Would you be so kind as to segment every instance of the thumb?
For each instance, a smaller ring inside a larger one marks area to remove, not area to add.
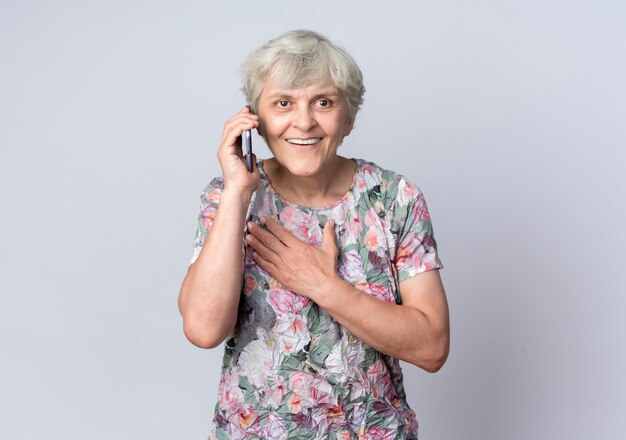
[[[331,219],[328,219],[323,229],[323,241],[322,246],[325,248],[336,249],[336,242],[334,230],[335,230],[335,221]]]

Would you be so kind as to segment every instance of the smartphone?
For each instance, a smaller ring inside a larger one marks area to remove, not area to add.
[[[242,150],[245,157],[246,158],[247,168],[249,172],[253,172],[253,167],[252,144],[252,137],[251,130],[245,130],[242,134]]]

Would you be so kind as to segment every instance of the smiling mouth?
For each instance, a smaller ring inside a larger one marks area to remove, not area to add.
[[[318,137],[317,138],[299,139],[294,138],[290,138],[286,139],[289,143],[297,145],[312,145],[318,143],[323,138]]]

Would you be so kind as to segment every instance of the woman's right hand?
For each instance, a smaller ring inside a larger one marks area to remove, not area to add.
[[[225,123],[222,141],[218,151],[218,158],[222,170],[224,181],[224,188],[231,190],[238,191],[250,196],[258,188],[260,181],[260,175],[256,165],[256,156],[253,154],[253,171],[249,172],[247,168],[246,161],[241,148],[241,136],[244,130],[250,130],[259,127],[259,117],[251,113],[247,106]]]

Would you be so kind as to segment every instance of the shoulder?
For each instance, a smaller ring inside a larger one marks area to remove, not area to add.
[[[224,185],[224,181],[222,176],[221,176],[211,179],[210,181],[204,188],[202,192],[204,194],[209,194],[216,191],[220,191],[223,189]]]
[[[387,210],[393,209],[394,205],[398,204],[402,206],[408,204],[412,200],[416,200],[423,197],[421,191],[418,186],[405,176],[392,170],[386,169],[373,162],[371,162],[361,159],[355,159],[358,165],[359,184],[368,194],[369,198],[375,200],[384,206]]]
[[[203,207],[203,211],[207,206],[212,206],[216,207],[219,202],[220,196],[224,186],[223,177],[216,177],[211,180],[204,188],[200,196],[201,203]]]

